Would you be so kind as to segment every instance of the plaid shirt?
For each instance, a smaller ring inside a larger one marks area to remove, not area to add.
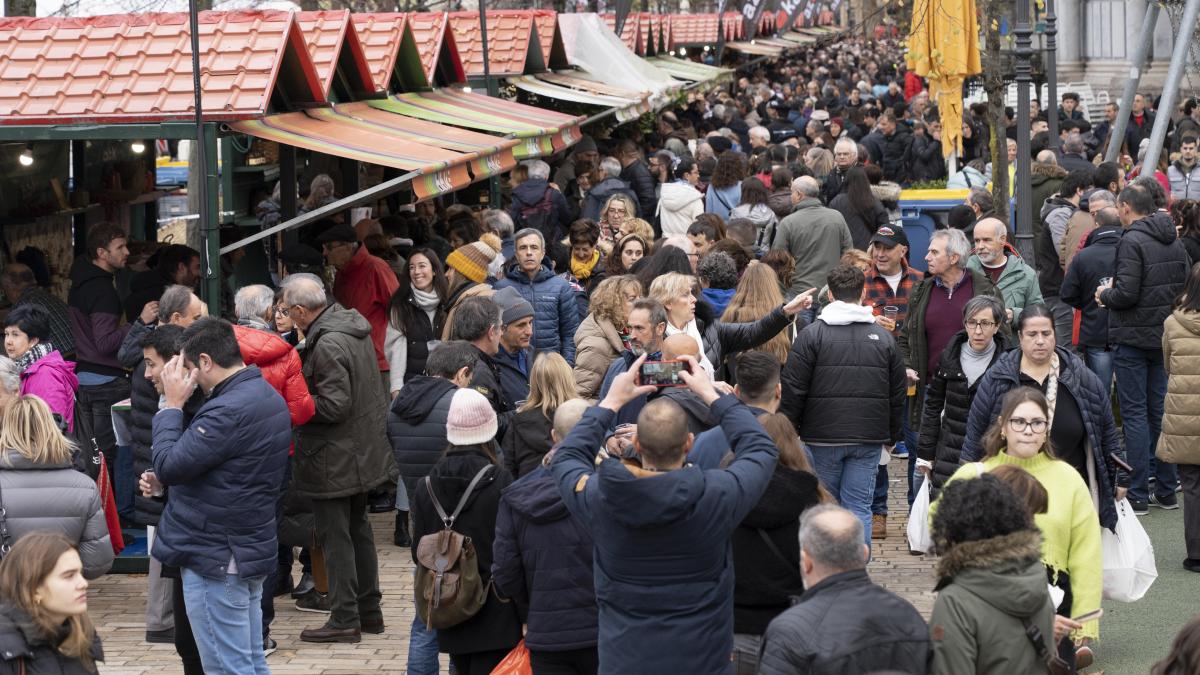
[[[914,286],[924,280],[924,274],[908,266],[903,266],[900,280],[895,293],[886,279],[874,268],[866,276],[867,304],[872,307],[877,315],[882,314],[884,306],[894,306],[898,308],[896,327],[892,332],[893,336],[898,336],[906,320],[908,309],[908,298]]]
[[[24,289],[19,299],[14,303],[13,308],[28,304],[37,305],[48,311],[50,321],[50,328],[51,344],[66,360],[75,355],[74,339],[69,316],[69,309],[67,305],[61,298],[42,288],[35,286]]]

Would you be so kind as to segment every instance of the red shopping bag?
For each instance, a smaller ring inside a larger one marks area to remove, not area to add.
[[[491,671],[491,675],[532,675],[530,655],[523,638],[496,667]]]
[[[103,452],[99,452],[99,470],[96,480],[112,547],[115,555],[119,555],[125,546],[123,535],[112,486]]]

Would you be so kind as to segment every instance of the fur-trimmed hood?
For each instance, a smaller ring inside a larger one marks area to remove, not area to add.
[[[969,569],[990,569],[997,566],[1014,562],[1024,563],[1031,559],[1036,560],[1040,559],[1042,538],[1038,531],[1028,530],[993,538],[962,543],[943,553],[935,568],[938,579],[942,581],[952,578]]]
[[[1048,591],[1045,568],[1041,561],[1042,538],[1040,532],[1029,530],[994,538],[958,544],[946,552],[937,563],[938,591],[951,584],[962,587],[988,604],[1009,615],[1020,617],[1032,616],[1042,609],[1047,601]]]
[[[1055,164],[1042,163],[1038,162],[1031,163],[1031,177],[1056,178],[1060,179],[1065,177],[1069,174],[1065,169]]]
[[[898,202],[901,195],[901,185],[890,181],[883,181],[875,185],[871,185],[871,190],[874,196],[882,202]]]

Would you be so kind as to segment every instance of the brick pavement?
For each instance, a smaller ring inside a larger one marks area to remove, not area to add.
[[[386,630],[384,635],[364,635],[361,643],[352,645],[318,645],[299,642],[298,636],[301,629],[322,623],[324,615],[297,611],[287,598],[278,598],[272,634],[280,649],[267,659],[273,674],[296,674],[354,675],[360,673],[404,673],[412,611],[412,564],[407,549],[401,550],[391,544],[393,518],[389,513],[371,516],[378,548]],[[101,668],[103,675],[170,675],[183,672],[171,645],[151,645],[144,642],[145,576],[141,575],[111,575],[92,583],[89,609],[103,640],[107,660]],[[927,617],[931,611],[933,602],[932,559],[909,554],[905,534],[907,512],[901,480],[903,464],[898,459],[892,462],[889,538],[874,545],[875,557],[869,568],[873,579],[909,600]]]

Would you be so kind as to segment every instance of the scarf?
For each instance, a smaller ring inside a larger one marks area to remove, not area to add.
[[[440,303],[440,300],[435,291],[423,291],[414,287],[411,290],[413,300],[416,305],[426,312],[434,312]]]
[[[997,345],[992,339],[984,350],[978,352],[971,346],[969,341],[964,341],[960,350],[960,362],[969,387],[987,370]]]
[[[253,328],[261,331],[274,333],[275,331],[264,321],[257,318],[252,317],[248,318],[242,318],[238,320],[238,325]]]
[[[570,259],[570,269],[573,276],[580,281],[586,281],[592,274],[600,258],[600,253],[599,249],[594,249],[591,257],[586,261],[581,262],[572,255]]]
[[[16,365],[23,373],[29,366],[55,350],[50,341],[42,342],[39,341],[28,349],[22,356],[15,360]]]

